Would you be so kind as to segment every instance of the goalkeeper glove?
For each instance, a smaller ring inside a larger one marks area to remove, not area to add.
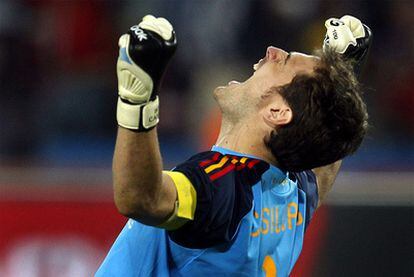
[[[364,24],[358,19],[349,15],[345,15],[339,19],[335,18],[331,18],[325,21],[325,26],[327,29],[326,35],[323,44],[323,49],[330,48],[335,50],[335,52],[342,54],[347,59],[352,59],[355,61],[354,70],[357,75],[359,75],[368,55],[368,51],[370,47],[372,39],[372,33],[369,27]]]
[[[117,121],[120,126],[140,132],[147,131],[155,127],[159,121],[159,102],[157,93],[161,82],[162,76],[168,63],[175,51],[177,44],[174,30],[171,24],[165,18],[156,18],[151,15],[146,15],[139,24],[131,27],[128,32],[120,37],[119,42],[119,55],[117,63],[118,91],[117,116]]]

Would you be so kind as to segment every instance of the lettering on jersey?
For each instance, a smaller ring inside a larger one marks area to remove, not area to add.
[[[264,271],[266,277],[276,277],[277,275],[277,270],[275,261],[274,261],[270,255],[266,255],[262,265],[263,272]]]
[[[279,206],[265,207],[260,211],[260,215],[258,212],[254,211],[254,218],[261,221],[261,226],[252,231],[251,236],[256,237],[260,235],[274,234],[278,234],[285,231],[294,229],[294,226],[300,226],[303,222],[303,216],[298,209],[298,204],[294,202],[291,202],[287,204],[287,206],[281,205]]]
[[[211,181],[213,181],[221,177],[234,170],[239,171],[245,168],[251,169],[260,162],[260,160],[250,159],[246,157],[242,157],[226,155],[221,155],[220,153],[216,153],[212,158],[202,161],[199,164],[204,170],[208,175]]]

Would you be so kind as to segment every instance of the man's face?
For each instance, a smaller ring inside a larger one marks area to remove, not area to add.
[[[272,47],[267,47],[266,56],[254,65],[254,74],[248,79],[242,83],[234,81],[229,82],[227,86],[222,86],[215,89],[214,95],[222,111],[224,117],[232,121],[238,121],[250,113],[256,113],[264,95],[273,87],[278,87],[290,83],[295,76],[302,73],[312,73],[319,59],[317,57],[295,52],[288,53],[281,49]]]

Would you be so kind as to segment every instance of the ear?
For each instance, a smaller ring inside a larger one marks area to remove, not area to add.
[[[293,115],[291,108],[285,103],[278,105],[270,105],[266,107],[264,113],[263,117],[266,124],[273,128],[280,126],[286,125],[292,121]]]

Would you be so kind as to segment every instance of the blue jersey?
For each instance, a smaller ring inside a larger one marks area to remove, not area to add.
[[[316,178],[311,170],[297,173],[288,173],[259,159],[214,146],[212,151],[204,152],[196,155],[176,167],[173,171],[182,174],[188,179],[194,192],[195,202],[192,218],[176,229],[170,230],[145,225],[130,219],[118,237],[95,276],[209,276],[288,276],[301,252],[305,230],[318,203]]]

